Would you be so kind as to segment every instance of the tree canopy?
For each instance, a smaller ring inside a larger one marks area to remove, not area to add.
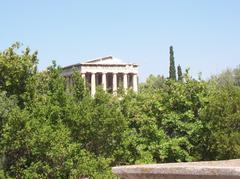
[[[68,88],[64,79],[61,75],[61,68],[54,63],[42,72],[37,72],[37,53],[31,53],[29,47],[21,53],[17,53],[20,45],[16,44],[0,53],[0,178],[82,178],[86,177],[93,178],[115,178],[111,172],[111,167],[118,165],[178,162],[205,160],[212,160],[240,158],[240,104],[239,67],[214,77],[210,81],[196,80],[191,78],[188,73],[182,75],[183,81],[170,80],[161,76],[150,75],[146,82],[140,85],[140,93],[135,93],[131,90],[126,93],[121,93],[117,96],[106,93],[99,87],[94,98],[90,94],[80,74],[76,70],[73,75],[74,85]]]

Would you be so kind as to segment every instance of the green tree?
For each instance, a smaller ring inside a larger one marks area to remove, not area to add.
[[[240,156],[240,129],[239,125],[240,119],[240,87],[233,85],[229,85],[221,86],[214,84],[210,84],[213,86],[208,90],[211,92],[207,103],[201,113],[201,118],[204,123],[204,128],[202,136],[203,136],[203,141],[201,146],[199,146],[199,151],[203,150],[202,151],[202,155],[204,160],[226,159],[239,158]]]
[[[73,87],[73,94],[75,99],[79,101],[81,101],[84,97],[88,93],[85,86],[85,82],[83,78],[82,78],[80,73],[78,72],[80,71],[74,70],[73,75],[74,86]]]
[[[180,65],[178,65],[177,70],[178,77],[178,81],[182,81],[183,77],[182,70]]]
[[[142,92],[146,92],[146,93],[151,91],[154,90],[158,90],[164,86],[165,77],[164,79],[164,77],[160,75],[154,76],[155,75],[150,75],[146,80],[146,82],[141,84],[140,85],[140,91]]]
[[[205,104],[205,97],[207,96],[206,83],[192,80],[185,81],[187,83],[178,83],[174,81],[170,81],[166,80],[162,88],[148,93],[145,91],[138,94],[133,94],[129,93],[122,102],[123,113],[125,118],[129,120],[130,138],[126,138],[128,150],[132,154],[125,160],[134,163],[151,163],[185,161],[190,161],[199,159],[200,155],[195,147],[201,140],[200,134],[203,126],[199,118],[199,112]]]
[[[6,91],[8,96],[12,95],[16,95],[20,103],[23,101],[21,97],[23,97],[21,95],[25,92],[26,88],[26,84],[29,78],[31,78],[37,71],[37,51],[30,55],[30,50],[31,49],[27,48],[21,53],[23,54],[18,54],[17,52],[20,48],[20,43],[16,43],[4,51],[0,53],[0,90],[2,91]]]
[[[93,178],[98,175],[104,175],[111,172],[106,171],[105,167],[108,165],[107,161],[103,157],[101,161],[97,159],[88,152],[82,149],[80,145],[71,141],[69,129],[60,121],[56,124],[52,124],[52,122],[43,117],[35,117],[25,110],[16,109],[11,114],[4,128],[4,134],[0,144],[2,150],[1,151],[4,155],[4,167],[5,175],[16,178],[68,178],[70,177],[79,178],[87,176]],[[39,105],[37,108],[41,108]]]
[[[174,47],[170,46],[170,59],[169,74],[169,79],[176,80],[176,71],[174,57],[174,53],[173,48]]]
[[[150,75],[146,82],[141,84],[140,93],[135,93],[131,90],[126,93],[122,92],[118,97],[105,92],[99,87],[94,98],[90,96],[80,75],[76,70],[73,74],[74,84],[70,90],[66,90],[65,79],[61,74],[62,70],[55,62],[43,72],[36,72],[36,54],[30,55],[29,49],[22,54],[17,54],[18,44],[16,44],[0,54],[0,141],[0,178],[82,178],[86,177],[93,178],[113,178],[110,168],[115,165],[138,164],[203,160],[212,160],[236,158],[240,158],[240,130],[239,126],[240,120],[240,106],[239,67],[214,77],[209,81],[191,79],[188,68],[184,74],[179,73],[180,65],[178,69],[178,80],[184,79],[184,83],[176,82],[176,71],[173,80],[167,80],[163,77]],[[174,65],[173,50],[170,46],[170,57]]]
[[[112,158],[115,152],[117,151],[118,147],[122,142],[124,140],[123,135],[124,131],[127,127],[127,122],[121,112],[119,102],[117,98],[113,97],[109,94],[106,93],[99,87],[93,100],[90,96],[84,98],[80,105],[76,106],[77,111],[70,116],[72,122],[73,120],[73,126],[79,126],[73,130],[74,135],[79,142],[83,144],[84,148],[93,153],[97,156],[103,156],[108,158]],[[81,130],[78,129],[81,128]]]
[[[237,67],[233,70],[234,76],[235,85],[240,86],[240,65],[237,66],[239,67]]]
[[[211,81],[215,83],[220,87],[226,86],[237,85],[235,86],[240,86],[240,64],[239,66],[233,69],[228,69],[224,71],[218,75],[212,76]]]
[[[60,69],[54,64],[45,71],[37,74],[32,77],[27,84],[24,99],[26,104],[24,108],[15,107],[6,115],[2,129],[2,135],[0,145],[1,156],[3,156],[3,168],[6,177],[21,178],[79,178],[83,177],[98,178],[107,178],[111,177],[109,165],[110,161],[101,156],[97,156],[84,149],[84,145],[74,138],[72,133],[74,128],[70,124],[72,123],[71,114],[76,114],[79,103],[71,93],[69,94],[65,89],[64,80],[60,73]],[[3,111],[8,110],[8,106],[6,101]],[[78,131],[85,126],[78,126]]]
[[[11,111],[15,109],[17,105],[16,99],[12,97],[8,98],[6,95],[6,92],[1,92],[0,90],[0,141],[2,140],[3,134],[4,125],[6,124],[10,113],[11,113]],[[3,167],[3,161],[5,157],[0,151],[0,173],[1,173],[1,170]],[[1,174],[0,175],[0,179],[1,178]]]

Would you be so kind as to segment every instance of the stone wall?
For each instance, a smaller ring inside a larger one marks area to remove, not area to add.
[[[200,162],[178,163],[161,164],[141,165],[125,166],[113,167],[112,172],[121,178],[126,179],[240,179],[240,160],[228,160],[226,161],[220,161]]]

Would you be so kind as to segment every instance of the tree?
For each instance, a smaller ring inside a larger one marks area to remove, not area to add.
[[[189,161],[198,160],[210,160],[236,158],[240,157],[240,74],[239,67],[221,74],[209,81],[191,79],[188,68],[183,75],[178,65],[178,81],[184,79],[184,83],[176,82],[176,75],[174,64],[173,50],[170,46],[170,57],[173,68],[172,80],[166,80],[161,76],[150,76],[142,85],[139,93],[135,93],[131,90],[118,96],[111,95],[103,91],[101,87],[97,88],[95,98],[91,97],[84,85],[84,81],[76,70],[73,75],[74,83],[71,89],[67,91],[64,78],[61,74],[61,68],[55,63],[42,72],[37,72],[35,63],[36,55],[29,55],[29,49],[20,55],[15,52],[18,48],[14,46],[0,54],[0,165],[0,178],[113,178],[110,168],[116,165]]]
[[[233,70],[235,82],[236,85],[240,86],[240,65],[238,65],[238,67]]]
[[[97,156],[83,148],[86,147],[73,137],[74,125],[75,119],[72,115],[79,116],[79,107],[84,107],[79,105],[79,101],[75,99],[75,94],[69,93],[64,89],[64,80],[60,73],[59,68],[54,64],[46,70],[33,76],[28,82],[24,94],[25,105],[21,108],[12,102],[3,94],[0,97],[0,101],[4,103],[0,105],[4,109],[0,109],[1,118],[0,152],[1,161],[3,157],[3,166],[5,178],[11,177],[16,178],[81,178],[85,177],[96,178],[111,178],[110,165],[110,159],[105,159],[102,155]],[[91,113],[94,108],[88,103],[84,104],[91,108],[87,113]],[[84,129],[84,123],[77,128],[78,132]],[[111,139],[105,135],[99,139]],[[116,115],[110,113],[110,116],[115,119]],[[104,127],[106,134],[110,131]],[[105,142],[101,144],[103,146],[110,142]],[[118,137],[119,132],[116,132],[115,136]],[[117,128],[111,127],[112,131]],[[119,125],[123,122],[119,120]]]
[[[216,84],[220,87],[229,86],[235,85],[236,86],[240,86],[240,65],[238,66],[237,67],[233,69],[229,69],[225,70],[219,74],[214,76],[213,75],[210,81],[215,83]]]
[[[177,70],[178,77],[178,81],[182,81],[183,77],[182,70],[180,65],[178,65]]]
[[[30,55],[30,50],[31,49],[27,48],[21,53],[23,54],[18,54],[17,52],[20,48],[20,43],[16,43],[4,51],[0,53],[0,89],[1,91],[5,91],[7,92],[7,96],[16,95],[20,103],[22,103],[22,97],[21,95],[25,92],[28,79],[32,77],[37,71],[37,65],[38,61],[37,56],[37,51]]]
[[[80,178],[88,176],[88,177],[95,178],[99,175],[99,178],[108,178],[106,175],[111,172],[106,170],[108,163],[103,157],[98,158],[83,149],[79,143],[72,142],[70,135],[70,130],[60,121],[54,125],[50,120],[42,116],[37,117],[31,114],[26,110],[15,109],[10,115],[8,120],[4,128],[4,134],[0,143],[1,151],[4,156],[3,168],[4,168],[6,179],[7,177],[20,178]],[[38,105],[35,112],[41,110],[42,106]],[[49,117],[46,110],[45,116]]]
[[[74,128],[74,135],[79,142],[89,151],[97,156],[103,156],[109,158],[113,157],[114,154],[123,140],[123,135],[124,131],[127,127],[127,122],[121,112],[118,99],[113,97],[109,94],[105,92],[100,88],[98,88],[94,99],[88,96],[85,97],[82,101],[76,108],[75,114],[72,114],[72,119],[74,126],[79,126],[78,128]],[[81,128],[81,130],[78,129]]]
[[[238,158],[240,157],[240,121],[240,87],[235,85],[234,83],[225,83],[226,81],[221,79],[220,83],[211,82],[208,91],[210,91],[209,97],[207,98],[207,102],[203,110],[201,111],[200,116],[204,124],[204,129],[201,135],[203,139],[201,144],[199,147],[199,152],[202,151],[202,158],[205,160],[218,160]],[[223,77],[222,75],[219,76]]]
[[[160,163],[165,162],[188,161],[196,160],[200,158],[198,152],[195,147],[201,140],[201,135],[200,135],[202,127],[201,121],[199,121],[199,113],[205,104],[203,99],[207,96],[206,83],[192,80],[189,80],[184,83],[180,83],[170,80],[165,80],[163,86],[158,90],[153,90],[149,89],[150,92],[144,91],[138,94],[134,94],[128,93],[122,102],[123,113],[125,117],[129,122],[129,136],[125,139],[128,150],[127,154],[131,156],[125,155],[125,160],[134,163]]]
[[[173,48],[174,47],[170,46],[170,59],[169,74],[169,79],[176,80],[176,71],[174,57],[174,53]]]
[[[146,80],[146,82],[141,84],[140,85],[140,91],[143,92],[150,92],[152,90],[158,90],[162,87],[163,87],[165,79],[163,76],[157,75],[159,76],[150,75]]]
[[[85,96],[87,95],[87,91],[85,85],[85,80],[82,78],[80,73],[78,72],[80,71],[74,70],[73,75],[73,79],[74,83],[73,88],[73,94],[75,98],[77,101],[81,101],[84,97]]]
[[[6,92],[1,92],[0,90],[0,141],[2,140],[3,132],[4,125],[6,124],[10,113],[11,113],[11,111],[15,109],[17,105],[16,99],[12,98],[14,97],[12,96],[8,98],[6,95]],[[4,156],[0,151],[0,178],[4,178],[5,177],[1,176],[1,170],[3,167],[3,161],[5,157]],[[1,147],[0,150],[1,152]]]

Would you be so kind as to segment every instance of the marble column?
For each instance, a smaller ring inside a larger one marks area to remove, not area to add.
[[[91,73],[91,95],[94,96],[95,96],[96,90],[96,84],[95,77],[95,73]]]
[[[129,77],[127,75],[129,74],[125,73],[124,72],[123,79],[123,87],[125,91],[127,90],[128,86],[128,81],[127,77]]]
[[[133,74],[133,91],[136,92],[138,91],[138,83],[137,74]]]
[[[84,86],[86,86],[86,77],[85,73],[82,73],[81,76],[84,81]]]
[[[81,75],[84,80],[85,80],[85,73],[82,73]]]
[[[117,74],[115,73],[113,73],[113,94],[116,94],[117,92]]]
[[[106,83],[106,73],[102,73],[102,82],[103,90],[106,91],[107,84]]]

